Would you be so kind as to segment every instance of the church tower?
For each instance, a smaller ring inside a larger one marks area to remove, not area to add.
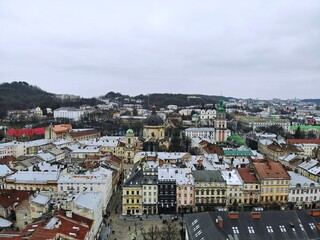
[[[215,132],[216,142],[225,142],[227,141],[228,133],[229,132],[227,128],[227,126],[226,111],[224,107],[224,103],[221,99],[218,104],[217,111],[217,115],[214,128],[215,128]]]
[[[127,161],[127,162],[131,163],[133,158],[135,154],[136,144],[136,139],[134,135],[134,131],[132,129],[128,129],[125,136],[125,157]]]

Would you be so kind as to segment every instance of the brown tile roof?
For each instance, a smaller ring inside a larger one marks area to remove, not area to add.
[[[64,210],[60,210],[54,217],[60,220],[61,222],[58,227],[50,229],[45,229],[46,224],[48,223],[50,219],[43,222],[38,223],[34,223],[26,228],[23,232],[30,233],[30,229],[34,229],[32,236],[28,239],[33,240],[55,239],[58,235],[65,239],[72,239],[81,240],[85,239],[87,235],[91,230],[93,224],[93,220],[88,219],[79,215],[73,213],[72,218],[66,217]]]
[[[61,133],[69,131],[72,127],[71,124],[58,124],[60,125],[55,125],[52,127],[53,131],[57,133]]]
[[[99,131],[94,129],[89,129],[91,130],[78,131],[74,131],[70,132],[71,137],[73,138],[82,137],[80,136],[85,136],[93,134],[97,134],[101,133]]]
[[[288,142],[292,144],[313,144],[311,143],[315,144],[319,144],[320,146],[320,139],[288,139]]]
[[[257,175],[262,179],[269,179],[267,178],[274,179],[283,179],[290,180],[290,176],[289,175],[282,165],[280,163],[272,161],[273,160],[265,160],[267,161],[259,162],[254,162],[253,164],[256,170]]]
[[[33,191],[18,190],[12,189],[0,189],[0,205],[4,207],[5,208],[7,208],[15,203],[19,203],[29,198]]]
[[[259,182],[254,172],[248,168],[239,168],[238,171],[241,177],[245,183],[257,183]]]
[[[202,149],[209,154],[214,154],[214,153],[221,156],[224,155],[224,151],[223,150],[220,146],[213,144],[208,143],[208,145]]]

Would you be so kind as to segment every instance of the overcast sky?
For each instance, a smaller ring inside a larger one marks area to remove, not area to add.
[[[154,93],[178,93],[220,95],[235,97],[267,99],[274,98],[320,98],[320,0],[290,1],[269,0],[235,1],[207,1],[169,0],[123,1],[39,0],[0,0],[0,82],[24,81],[50,92],[75,94],[85,97],[97,96],[113,91],[131,95]]]

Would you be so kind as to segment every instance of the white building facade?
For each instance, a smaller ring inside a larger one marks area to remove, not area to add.
[[[79,121],[81,117],[84,113],[84,111],[82,110],[71,107],[60,107],[62,108],[55,109],[53,114],[55,119],[58,118],[66,118],[71,119],[75,121]]]

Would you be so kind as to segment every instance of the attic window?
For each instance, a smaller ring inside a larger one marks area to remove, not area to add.
[[[266,228],[268,232],[269,233],[273,233],[273,229],[272,226],[266,226]]]
[[[198,224],[198,219],[196,219],[192,222],[192,226],[194,226],[197,222]]]
[[[196,231],[200,228],[199,224],[195,226],[193,230],[195,232]]]
[[[254,227],[248,226],[248,230],[250,234],[254,234],[255,232],[253,228]]]
[[[235,234],[239,234],[239,232],[238,227],[232,227],[233,233]]]
[[[313,223],[309,223],[309,225],[311,229],[311,230],[315,230],[316,228],[315,224]]]
[[[306,231],[305,230],[302,224],[299,224],[300,227],[302,231]]]
[[[284,233],[286,232],[286,229],[284,225],[280,225],[279,227],[281,232]]]
[[[201,235],[202,233],[202,231],[200,229],[195,235],[195,237],[197,237]]]

